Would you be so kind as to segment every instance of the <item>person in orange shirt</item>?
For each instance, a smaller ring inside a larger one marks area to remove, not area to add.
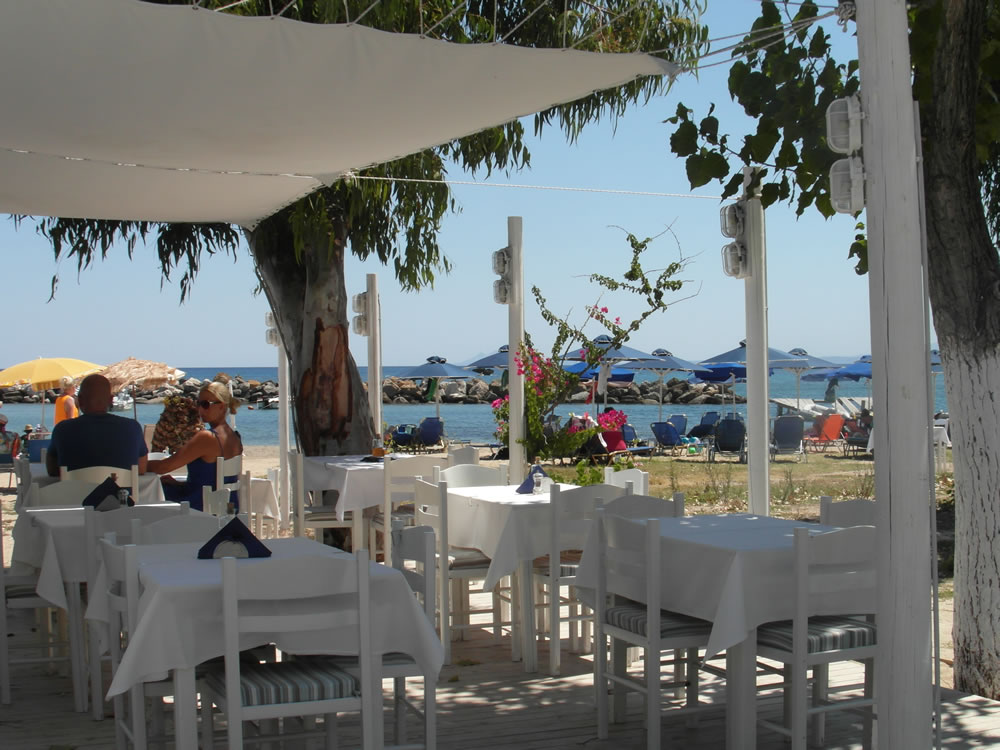
[[[78,416],[78,407],[75,397],[76,389],[76,385],[72,378],[64,375],[60,380],[62,392],[55,402],[54,426],[65,419],[72,419]]]

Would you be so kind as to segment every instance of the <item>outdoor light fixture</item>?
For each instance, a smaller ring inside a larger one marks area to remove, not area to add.
[[[353,296],[352,301],[352,311],[358,314],[352,320],[352,332],[358,335],[365,336],[369,336],[369,323],[368,294],[365,292]]]
[[[865,204],[864,195],[864,182],[865,178],[863,162],[859,156],[852,156],[836,161],[830,168],[830,190],[831,204],[835,211],[842,213],[855,214],[863,209]]]
[[[493,289],[493,293],[494,301],[498,304],[508,304],[511,294],[511,280],[510,276],[511,266],[511,261],[510,248],[506,247],[496,251],[492,255],[492,269],[500,278],[494,282]]]
[[[724,236],[735,239],[741,236],[743,232],[743,207],[739,202],[723,206],[720,210],[720,219],[721,231]]]
[[[267,311],[265,314],[265,327],[266,325],[265,337],[266,343],[273,346],[280,346],[281,342],[280,335],[277,329],[276,321],[272,311]]]
[[[852,96],[835,100],[830,103],[826,111],[826,123],[828,147],[836,153],[845,154],[851,154],[859,150],[862,145],[862,133],[861,122],[864,116],[861,107],[860,99],[856,94]]]
[[[739,279],[744,279],[750,276],[749,259],[746,249],[740,242],[734,242],[728,244],[722,248],[722,260],[724,273],[728,276]]]

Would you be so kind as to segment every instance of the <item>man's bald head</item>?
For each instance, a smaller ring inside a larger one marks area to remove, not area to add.
[[[79,406],[84,414],[97,414],[109,412],[112,402],[111,384],[106,377],[95,374],[85,377],[80,386],[78,396]]]

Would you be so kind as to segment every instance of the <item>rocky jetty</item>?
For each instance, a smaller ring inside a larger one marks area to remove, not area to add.
[[[721,404],[735,400],[728,385],[708,383],[692,383],[677,377],[661,384],[657,382],[629,383],[608,383],[608,404],[658,404],[661,390],[664,404]],[[490,402],[506,394],[498,379],[490,382],[477,378],[461,381],[445,381],[438,384],[441,403],[481,404]],[[232,381],[234,394],[245,404],[258,408],[279,394],[277,384],[271,381],[246,380],[239,376],[231,378],[226,373],[220,373],[213,378],[225,382]],[[393,377],[383,380],[383,404],[412,404],[426,401],[427,388],[426,384]],[[170,395],[196,396],[205,381],[189,378],[178,385],[167,385],[151,390],[138,390],[134,396],[138,404],[157,404]],[[28,387],[0,389],[0,400],[7,402],[39,402],[43,396]],[[566,400],[567,403],[585,403],[590,391],[586,384],[580,384]],[[43,393],[48,401],[54,401],[58,393],[50,390]],[[734,397],[737,403],[746,402],[742,395]]]

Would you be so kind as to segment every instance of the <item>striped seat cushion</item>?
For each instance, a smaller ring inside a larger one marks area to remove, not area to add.
[[[449,549],[449,568],[454,569],[458,569],[481,568],[488,569],[491,563],[490,558],[483,556],[482,551],[464,548],[453,548]]]
[[[661,610],[660,617],[660,637],[692,637],[701,636],[708,637],[712,626],[710,622],[668,611]],[[625,604],[608,608],[605,614],[605,622],[611,625],[643,637],[647,637],[647,610],[645,606],[634,604]]]
[[[560,562],[559,577],[571,577],[576,575],[582,556],[582,550],[564,550],[560,552]],[[549,572],[549,555],[543,555],[533,560],[533,566],[535,574],[547,576]]]
[[[808,653],[816,653],[833,650],[840,650],[872,646],[876,644],[876,626],[863,620],[840,616],[816,616],[808,619]],[[784,651],[791,653],[793,647],[792,620],[767,623],[759,627],[757,638],[758,645]]]
[[[36,586],[33,584],[16,584],[18,585],[7,586],[4,593],[7,599],[39,598],[36,592]]]
[[[289,661],[265,664],[253,664],[241,663],[240,674],[240,686],[242,705],[254,706],[336,699],[360,696],[360,686],[356,679],[338,667],[329,659],[308,661]],[[206,687],[218,694],[225,694],[225,668],[221,665],[207,670],[204,676]]]

